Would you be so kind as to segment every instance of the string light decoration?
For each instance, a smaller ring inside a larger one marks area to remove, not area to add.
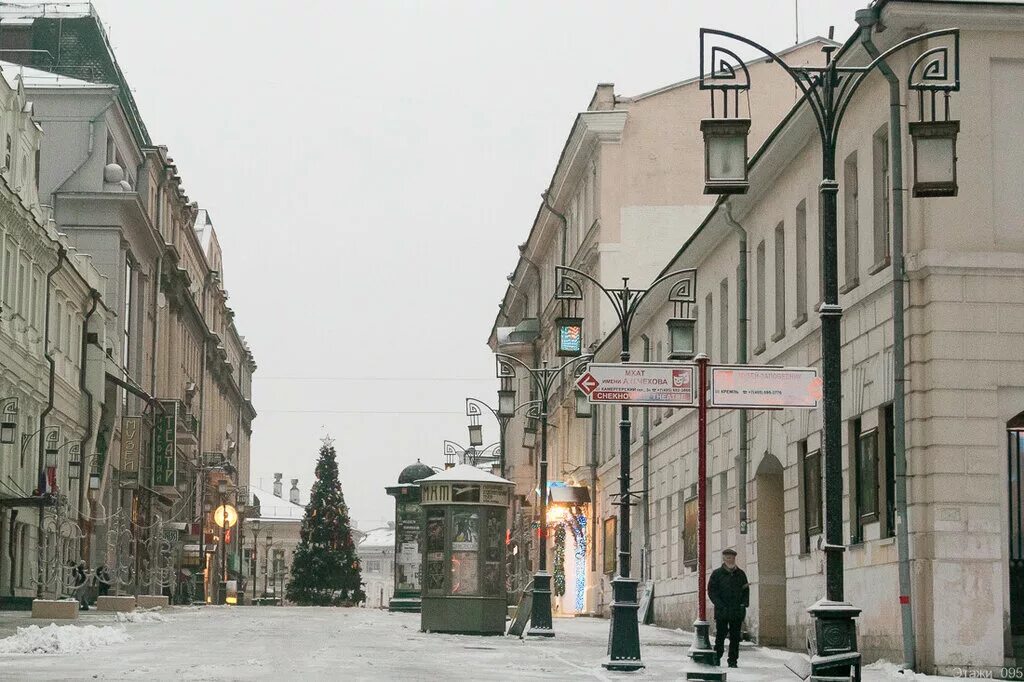
[[[553,591],[556,596],[560,597],[564,595],[566,586],[565,565],[565,550],[566,532],[564,523],[559,523],[555,529],[554,562],[553,585]]]
[[[585,607],[586,571],[586,553],[587,549],[586,534],[586,528],[587,520],[585,514],[574,515],[575,523],[569,524],[573,532],[575,544],[575,584],[576,588],[575,597],[575,608],[577,612],[583,612]]]

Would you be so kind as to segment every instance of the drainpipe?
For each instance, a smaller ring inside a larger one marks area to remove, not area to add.
[[[652,541],[650,530],[650,429],[649,408],[645,406],[642,410],[642,505],[644,532],[644,559],[642,569],[643,577],[646,581],[651,579],[652,567],[651,547]],[[643,357],[645,363],[650,361],[651,342],[647,334],[640,334],[643,345]]]
[[[894,336],[893,352],[894,360],[893,414],[895,486],[895,527],[897,536],[898,568],[903,639],[904,669],[916,670],[916,639],[911,601],[911,573],[909,559],[907,488],[905,377],[905,364],[904,259],[903,255],[904,211],[903,201],[904,195],[902,156],[901,89],[898,77],[883,59],[878,68],[889,83],[890,99],[889,137],[891,150],[892,214],[892,242],[891,251],[893,294],[892,309]],[[877,8],[856,11],[861,42],[870,57],[876,60],[880,53],[871,38],[871,33],[879,18]]]
[[[80,371],[80,389],[85,394],[87,407],[85,433],[81,446],[79,470],[78,501],[78,517],[85,530],[79,549],[80,559],[87,560],[89,549],[91,529],[91,521],[86,516],[84,510],[88,487],[89,474],[85,466],[86,460],[86,454],[90,451],[93,438],[93,415],[94,397],[88,386],[86,377],[88,360],[88,345],[89,323],[97,308],[100,298],[100,294],[96,289],[90,289],[91,305],[84,317],[81,336],[82,340]]]
[[[63,244],[58,244],[57,261],[53,269],[48,272],[46,279],[46,287],[44,338],[43,345],[44,355],[49,365],[48,402],[46,407],[39,416],[38,473],[37,483],[39,492],[42,492],[42,482],[45,476],[45,439],[46,419],[54,406],[55,378],[55,360],[50,351],[50,310],[52,298],[52,278],[59,271],[66,259],[67,252]],[[40,504],[38,512],[37,543],[37,579],[38,583],[36,593],[37,598],[43,598],[43,548],[45,544],[44,519],[44,506]]]
[[[748,309],[748,265],[747,232],[733,217],[730,203],[725,201],[725,216],[728,224],[736,230],[739,236],[739,261],[737,277],[737,364],[746,364],[748,360]],[[738,438],[738,498],[740,534],[744,536],[747,532],[747,480],[748,458],[748,429],[747,410],[739,409]]]
[[[566,265],[567,261],[567,220],[564,214],[557,211],[550,202],[550,196],[548,191],[544,191],[541,195],[544,207],[550,212],[558,218],[562,226],[561,265]]]

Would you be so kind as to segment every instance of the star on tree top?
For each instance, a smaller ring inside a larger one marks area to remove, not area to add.
[[[330,447],[334,444],[334,439],[330,437],[329,433],[325,435],[321,440],[325,447]]]

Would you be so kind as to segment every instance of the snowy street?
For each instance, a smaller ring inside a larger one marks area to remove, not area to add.
[[[363,609],[268,607],[191,607],[120,615],[84,612],[71,630],[53,625],[50,632],[20,630],[40,623],[21,613],[2,612],[0,620],[0,680],[47,679],[306,680],[409,680],[616,679],[679,680],[688,663],[689,634],[643,625],[641,633],[646,670],[638,674],[610,673],[601,668],[609,629],[606,619],[555,619],[556,639],[523,641],[512,637],[474,637],[419,633],[419,616]],[[739,669],[727,671],[730,682],[774,682],[797,679],[783,667],[790,653],[743,645]],[[898,675],[882,664],[866,670],[865,681],[918,679],[932,681],[953,679],[944,677]],[[58,647],[82,647],[67,653],[9,653],[37,648],[51,651]]]

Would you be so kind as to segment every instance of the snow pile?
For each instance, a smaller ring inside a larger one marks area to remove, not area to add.
[[[117,612],[115,615],[117,621],[121,623],[141,623],[164,622],[171,620],[166,617],[153,611],[138,610],[131,612]]]
[[[931,677],[923,673],[903,669],[902,664],[898,665],[890,662],[884,659],[881,659],[863,667],[864,671],[880,672],[884,675],[882,679],[900,682],[924,682],[928,680],[939,679],[946,679]]]
[[[72,654],[107,645],[126,642],[131,637],[122,629],[109,626],[82,626],[53,624],[41,628],[35,625],[24,628],[18,628],[17,634],[0,640],[0,654],[32,653],[37,654]]]

